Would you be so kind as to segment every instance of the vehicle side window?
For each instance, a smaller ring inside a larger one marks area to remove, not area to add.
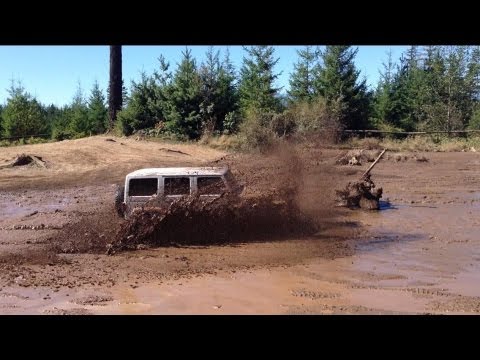
[[[168,177],[164,179],[164,195],[168,196],[169,195],[190,195],[190,181],[189,177]]]
[[[158,182],[156,178],[149,178],[143,179],[140,178],[136,179],[131,179],[129,183],[129,189],[128,196],[151,196],[157,193],[157,186]]]
[[[197,188],[200,195],[215,195],[223,193],[226,189],[226,187],[222,177],[216,176],[212,176],[208,177],[197,177]]]

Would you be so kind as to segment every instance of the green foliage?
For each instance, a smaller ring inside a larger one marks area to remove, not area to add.
[[[74,134],[69,130],[68,129],[54,128],[52,132],[52,139],[56,140],[57,141],[61,141],[73,138]]]
[[[290,113],[294,120],[297,133],[301,135],[311,134],[319,131],[329,126],[332,122],[325,99],[319,97],[315,101],[311,102],[306,101],[304,102],[299,102],[291,106],[287,111]]]
[[[247,53],[248,57],[243,59],[243,65],[240,72],[240,83],[239,88],[240,104],[243,114],[246,114],[249,110],[254,109],[261,111],[276,111],[281,108],[281,104],[279,100],[278,95],[280,88],[274,87],[274,81],[278,78],[279,74],[274,73],[274,68],[280,58],[274,58],[274,48],[271,46],[253,46],[249,48],[244,48]]]
[[[105,98],[99,86],[97,81],[95,81],[88,101],[87,120],[87,126],[86,131],[90,133],[97,134],[105,132],[108,126],[108,111],[105,102]]]
[[[382,126],[386,126],[391,125],[394,107],[394,96],[395,96],[393,87],[394,85],[395,65],[392,58],[391,50],[388,54],[388,62],[383,64],[383,71],[380,72],[380,79],[376,90],[374,94],[372,108],[372,117],[371,122],[375,127],[379,128]]]
[[[480,130],[480,104],[477,104],[474,110],[471,118],[468,125],[468,129],[473,130]]]
[[[74,136],[80,135],[81,136],[85,136],[89,134],[90,130],[88,118],[88,109],[86,101],[84,97],[82,89],[80,83],[79,83],[71,104],[69,108],[66,109],[65,114],[68,119],[69,129]]]
[[[354,59],[359,49],[353,49],[349,46],[327,46],[325,50],[321,52],[322,66],[319,71],[319,75],[315,82],[315,92],[321,95],[326,101],[328,107],[331,107],[331,112],[337,114],[339,120],[345,127],[353,129],[360,129],[365,128],[368,124],[370,98],[365,79],[359,80],[360,72],[355,68]]]
[[[37,100],[27,93],[21,84],[12,81],[11,87],[8,91],[9,95],[6,105],[2,112],[3,126],[3,135],[6,137],[28,137],[32,135],[43,134],[48,130],[48,125],[46,122],[46,115],[44,110]]]
[[[373,118],[376,127],[387,125],[407,131],[420,130],[442,130],[446,131],[463,129],[472,122],[475,107],[479,100],[480,74],[480,51],[478,47],[470,48],[459,46],[430,46],[423,48],[412,46],[401,58],[395,73],[391,74],[392,64],[390,60],[385,72],[388,76],[382,77],[375,95]]]
[[[124,134],[129,135],[138,130],[153,127],[160,119],[161,113],[158,108],[158,95],[157,86],[153,78],[146,75],[146,73],[142,73],[140,81],[137,83],[132,80],[131,91],[127,107],[118,113],[117,118],[117,128]]]
[[[318,49],[312,49],[312,46],[307,46],[301,50],[297,50],[297,54],[299,58],[298,62],[294,64],[294,68],[289,81],[290,85],[290,89],[288,92],[290,99],[294,102],[302,102],[306,101],[309,102],[318,96],[315,91],[315,82],[317,78],[319,69],[318,59],[319,53]]]
[[[236,132],[237,132],[241,117],[240,116],[238,112],[234,111],[233,111],[226,114],[225,117],[223,124],[223,132],[226,134],[232,134]]]
[[[197,138],[201,135],[202,129],[202,117],[200,111],[200,103],[202,102],[201,79],[197,69],[196,61],[191,54],[191,50],[187,49],[182,53],[183,58],[176,70],[170,87],[167,93],[168,106],[164,110],[164,114],[166,121],[166,129],[174,133],[185,134],[191,139]]]
[[[220,61],[219,55],[219,51],[215,52],[211,46],[206,55],[206,60],[201,66],[199,72],[201,83],[201,102],[199,105],[204,130],[210,128],[211,131],[224,132],[222,131],[231,132],[237,127],[236,121],[238,116],[234,115],[238,108],[237,103],[238,98],[237,89],[235,83],[235,72],[227,51],[224,61]]]
[[[222,134],[236,134],[235,143],[244,144],[245,148],[266,148],[280,138],[296,134],[305,139],[311,134],[320,140],[338,136],[343,128],[360,129],[370,127],[388,131],[480,129],[480,46],[411,46],[397,62],[389,55],[380,74],[380,80],[371,94],[354,63],[358,50],[350,46],[326,46],[323,51],[310,46],[297,51],[298,58],[290,78],[290,90],[281,94],[275,83],[279,74],[274,71],[278,61],[272,46],[253,46],[244,48],[246,53],[241,70],[237,75],[227,51],[224,55],[210,47],[204,61],[198,65],[190,50],[185,49],[179,62],[173,70],[161,55],[158,69],[151,75],[143,74],[138,82],[132,82],[130,95],[122,85],[124,104],[117,117],[116,132],[128,135],[140,130],[151,136],[172,139],[212,139],[223,144]],[[0,107],[0,132],[2,136],[19,138],[14,144],[36,142],[30,135],[47,134],[53,139],[61,140],[103,133],[109,126],[104,94],[96,81],[87,99],[79,86],[71,104],[62,108],[42,105],[19,84],[13,82],[5,105]]]
[[[244,121],[240,124],[239,135],[240,142],[239,143],[241,149],[250,151],[251,150],[258,149],[262,151],[266,150],[274,144],[276,140],[276,135],[271,126],[271,123],[274,113],[255,110],[247,110]]]

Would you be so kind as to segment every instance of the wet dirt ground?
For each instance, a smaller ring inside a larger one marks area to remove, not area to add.
[[[300,198],[306,211],[320,219],[321,231],[308,237],[256,241],[219,246],[165,247],[106,255],[103,246],[113,238],[122,221],[114,215],[112,201],[117,179],[109,184],[107,174],[96,174],[89,182],[72,182],[71,173],[65,186],[48,187],[48,175],[40,183],[22,182],[9,168],[8,181],[0,176],[0,182],[9,184],[0,193],[0,314],[478,314],[480,310],[480,194],[478,186],[480,155],[476,153],[424,153],[429,162],[382,159],[375,168],[371,177],[384,191],[382,210],[375,212],[335,208],[329,196],[318,198],[318,192],[333,193],[324,174],[329,172],[338,188],[357,178],[368,166],[323,166],[334,162],[339,150],[314,148],[299,152],[305,164]],[[273,182],[265,177],[277,164],[256,161],[254,174],[258,181]],[[253,161],[247,166],[244,158],[232,156],[230,165],[238,170],[237,176],[252,172]]]

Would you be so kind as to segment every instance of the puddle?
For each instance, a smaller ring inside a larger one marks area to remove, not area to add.
[[[21,218],[31,214],[36,211],[41,212],[51,212],[57,209],[64,210],[72,201],[68,198],[64,198],[54,203],[40,204],[30,204],[26,201],[21,205],[17,204],[20,202],[18,199],[7,201],[0,202],[0,218],[3,220],[17,218]]]
[[[206,275],[189,279],[183,278],[162,283],[144,283],[135,289],[126,284],[120,284],[111,289],[113,300],[99,306],[85,306],[88,311],[98,314],[285,314],[294,310],[303,313],[334,313],[342,312],[365,313],[369,312],[384,313],[394,312],[405,313],[446,312],[459,296],[474,298],[480,297],[480,221],[468,203],[444,204],[432,207],[412,204],[382,204],[384,211],[372,212],[355,211],[351,213],[352,224],[360,223],[368,232],[366,239],[354,240],[355,255],[331,260],[316,258],[294,266],[257,269],[249,271],[221,272],[217,276]],[[45,300],[45,291],[22,289],[16,291],[17,297],[8,295],[0,298],[0,313],[41,313],[55,309],[78,309],[80,305],[72,303],[75,294],[70,289],[70,297],[66,297],[65,290],[52,294]],[[470,312],[476,308],[465,301],[455,308]],[[472,199],[473,194],[454,194],[460,199]],[[431,302],[442,303],[434,310],[430,310]],[[473,201],[474,206],[478,206],[479,202]],[[480,199],[476,193],[474,199]],[[11,294],[13,290],[4,291]]]

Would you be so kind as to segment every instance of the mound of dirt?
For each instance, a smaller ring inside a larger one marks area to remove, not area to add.
[[[288,195],[275,198],[271,196],[255,197],[240,199],[226,194],[216,199],[208,201],[202,200],[198,197],[185,197],[173,202],[166,208],[157,207],[145,208],[134,213],[127,222],[123,224],[114,242],[109,245],[107,253],[111,254],[124,250],[142,248],[146,246],[192,245],[200,245],[223,244],[239,241],[243,242],[277,238],[294,235],[307,235],[315,233],[316,227],[313,222],[300,212],[298,208]]]
[[[22,155],[19,155],[9,163],[7,164],[1,165],[0,168],[8,168],[22,166],[31,165],[43,168],[46,168],[46,162],[42,159],[43,158],[38,156],[25,154],[20,154]]]
[[[336,159],[336,165],[361,165],[366,162],[373,162],[378,157],[382,150],[369,150],[361,149],[359,150],[350,150],[343,153],[339,155]]]
[[[360,181],[348,183],[345,189],[340,190],[336,190],[338,205],[353,208],[360,208],[370,210],[377,210],[380,208],[379,201],[382,196],[383,190],[382,188],[375,189],[375,184],[370,178],[370,174],[368,174]]]

